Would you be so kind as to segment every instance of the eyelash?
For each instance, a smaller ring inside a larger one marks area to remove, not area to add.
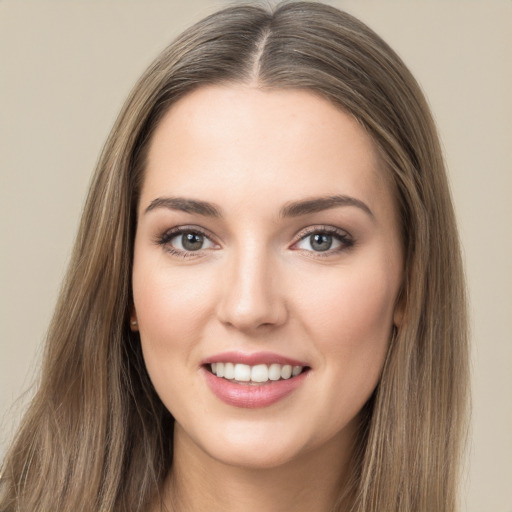
[[[352,248],[355,242],[353,238],[345,231],[331,226],[312,226],[296,234],[296,241],[292,244],[292,250],[296,250],[312,254],[316,257],[325,258]],[[179,226],[165,232],[155,240],[156,244],[165,248],[171,255],[185,259],[196,257],[208,249],[200,249],[196,251],[189,251],[174,248],[170,243],[172,239],[182,234],[191,234],[200,235],[214,244],[212,237],[207,231],[195,226]],[[313,235],[325,235],[333,237],[340,243],[340,247],[323,251],[317,251],[297,248],[293,249],[293,247]]]
[[[294,246],[305,240],[313,235],[324,235],[331,236],[340,243],[340,247],[333,249],[328,249],[324,251],[314,251],[297,248],[293,250],[300,250],[309,253],[313,253],[315,257],[325,258],[347,250],[354,246],[355,242],[349,233],[336,227],[323,225],[321,226],[311,226],[300,232],[297,236],[297,241],[292,245]]]
[[[161,246],[172,255],[178,257],[185,259],[195,257],[205,249],[194,251],[189,251],[177,249],[170,245],[171,240],[181,234],[191,234],[200,235],[211,241],[212,237],[210,234],[198,227],[194,226],[178,226],[167,231],[157,238],[156,243]]]

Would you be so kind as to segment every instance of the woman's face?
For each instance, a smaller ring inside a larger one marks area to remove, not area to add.
[[[247,85],[202,87],[174,104],[158,126],[151,142],[139,206],[133,274],[134,317],[138,323],[145,362],[156,391],[176,420],[175,441],[205,456],[231,464],[254,467],[273,467],[312,453],[345,451],[353,439],[358,414],[378,383],[394,322],[399,319],[394,307],[402,276],[402,257],[396,207],[371,139],[355,120],[312,92],[284,90],[264,91]]]

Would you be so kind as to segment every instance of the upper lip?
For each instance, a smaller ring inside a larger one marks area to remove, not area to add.
[[[254,366],[258,364],[276,364],[298,366],[309,366],[304,362],[278,354],[270,352],[245,353],[236,351],[230,351],[216,354],[203,360],[202,363],[204,365],[221,362],[229,362],[237,364],[245,364],[250,366]]]

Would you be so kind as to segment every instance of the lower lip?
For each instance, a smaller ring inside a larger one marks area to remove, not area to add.
[[[300,375],[286,380],[270,381],[260,384],[238,384],[232,381],[218,377],[203,367],[203,371],[206,380],[211,390],[220,400],[229,405],[241,408],[260,408],[269,406],[283,399],[303,384],[308,371],[303,371]]]

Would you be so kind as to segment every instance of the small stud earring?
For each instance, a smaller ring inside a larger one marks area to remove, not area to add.
[[[136,320],[132,320],[131,323],[132,326],[136,326],[137,325],[137,321]]]

